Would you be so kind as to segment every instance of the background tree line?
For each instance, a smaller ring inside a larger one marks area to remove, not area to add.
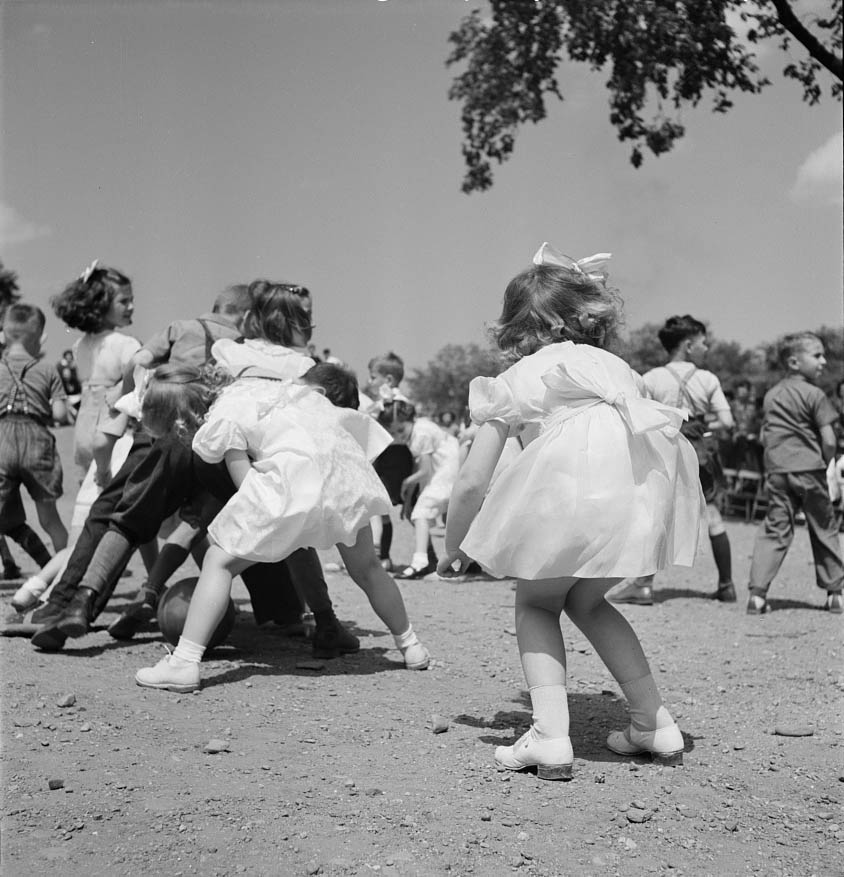
[[[466,412],[468,405],[468,387],[472,378],[478,376],[493,376],[504,370],[506,364],[491,346],[472,344],[447,344],[422,368],[417,368],[406,378],[411,397],[424,408],[434,413],[450,411],[460,418]],[[720,378],[724,390],[729,394],[740,380],[749,380],[760,399],[766,390],[780,379],[782,373],[777,360],[778,339],[749,348],[742,347],[738,342],[722,340],[710,335],[710,347],[705,366]],[[667,358],[658,340],[659,323],[647,323],[619,339],[612,350],[640,373],[665,363]],[[819,383],[830,397],[834,397],[835,387],[844,374],[844,339],[840,330],[826,325],[813,331],[823,340],[827,356],[827,367]]]

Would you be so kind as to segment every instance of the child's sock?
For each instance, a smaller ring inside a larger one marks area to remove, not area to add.
[[[381,541],[379,551],[379,559],[385,560],[390,558],[390,554],[393,537],[393,526],[390,520],[382,522],[382,530]]]
[[[411,562],[411,566],[416,570],[420,570],[429,565],[429,559],[427,554],[414,552]]]
[[[429,537],[427,549],[427,562],[433,564],[437,564],[438,558],[434,548],[432,539]]]
[[[200,663],[206,649],[206,647],[191,641],[180,635],[178,644],[172,655],[176,662],[191,663]]]
[[[37,603],[38,599],[47,589],[50,585],[44,579],[37,575],[34,575],[26,580],[22,586],[17,590],[12,599],[12,604],[15,608],[24,609],[31,607]]]
[[[621,688],[628,702],[631,724],[638,730],[647,732],[670,726],[675,722],[664,706],[653,678],[650,674],[644,677],[621,684]]]
[[[397,647],[402,650],[419,642],[411,624],[410,623],[407,629],[403,634],[394,634],[394,640]]]
[[[532,686],[529,689],[533,712],[533,725],[535,734],[538,739],[557,739],[569,736],[569,710],[565,685],[555,684],[542,685]]]
[[[731,548],[728,535],[724,532],[718,534],[709,536],[714,559],[718,572],[719,584],[727,584],[732,582],[731,563]]]
[[[8,532],[8,536],[21,546],[21,547],[34,561],[41,568],[47,565],[51,559],[51,555],[43,542],[31,527],[27,524],[23,523]]]

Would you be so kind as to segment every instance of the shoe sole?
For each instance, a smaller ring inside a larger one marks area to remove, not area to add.
[[[91,626],[74,621],[61,621],[57,625],[57,629],[70,638],[79,638],[87,634],[90,630]]]
[[[570,781],[573,777],[573,764],[549,765],[527,765],[515,767],[511,767],[500,762],[496,761],[496,765],[501,769],[515,772],[532,771],[535,769],[536,774],[539,779],[550,781]]]
[[[633,750],[623,750],[606,744],[607,749],[618,755],[628,757],[642,757],[649,756],[653,762],[664,766],[681,766],[683,762],[684,749],[669,753],[660,753],[645,749]]]
[[[628,605],[653,606],[653,600],[621,599],[609,598],[610,602],[618,604]]]
[[[67,637],[56,628],[51,628],[46,631],[42,630],[37,632],[32,636],[30,641],[33,646],[45,652],[53,652],[60,651],[63,647]]]
[[[430,665],[430,658],[422,662],[418,662],[413,664],[409,664],[405,663],[405,668],[411,670],[426,670]]]
[[[153,683],[140,681],[136,675],[135,681],[138,686],[148,688],[160,690],[166,690],[178,693],[190,693],[200,688],[200,683],[195,684],[191,683],[182,684],[176,683]]]

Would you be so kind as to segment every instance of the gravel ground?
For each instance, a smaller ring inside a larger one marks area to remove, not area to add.
[[[623,607],[645,645],[667,704],[682,726],[687,744],[684,767],[666,768],[612,754],[603,745],[608,731],[626,723],[626,708],[616,685],[581,635],[566,620],[575,779],[566,783],[542,782],[533,775],[497,772],[491,759],[494,745],[512,742],[531,722],[516,646],[511,581],[401,582],[412,620],[435,658],[428,672],[409,672],[363,596],[341,570],[328,575],[338,614],[362,639],[361,653],[330,661],[314,661],[308,640],[287,638],[272,626],[256,628],[242,584],[234,588],[239,614],[232,636],[205,661],[201,692],[179,695],[137,688],[132,675],[164,654],[157,632],[141,634],[131,643],[116,642],[104,631],[114,613],[103,614],[95,631],[56,654],[38,653],[24,637],[2,637],[2,873],[11,877],[59,872],[66,875],[463,875],[844,875],[844,758],[842,618],[820,611],[824,594],[815,587],[806,531],[801,529],[772,592],[772,613],[762,617],[745,616],[746,580],[755,527],[730,521],[739,604],[723,605],[706,598],[715,581],[712,559],[702,550],[696,569],[661,575],[654,607]],[[134,559],[109,609],[119,611],[142,580],[140,560]],[[398,526],[396,560],[410,557],[410,526]],[[3,616],[15,586],[0,589]]]

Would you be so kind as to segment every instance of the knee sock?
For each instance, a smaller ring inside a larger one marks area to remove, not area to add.
[[[0,559],[4,568],[16,567],[17,565],[9,548],[7,540],[4,536],[0,536]]]
[[[621,684],[621,688],[628,702],[631,723],[638,731],[652,731],[673,724],[673,719],[663,704],[652,675],[650,675]]]
[[[379,555],[379,559],[389,559],[393,536],[393,526],[390,520],[382,522],[382,531]]]
[[[116,531],[108,530],[103,536],[96,548],[85,573],[79,585],[100,593],[105,592],[122,573],[135,547],[121,534]]]
[[[433,546],[433,542],[430,536],[428,540],[427,553],[427,558],[428,562],[433,564],[437,564],[438,558]]]
[[[173,543],[165,543],[160,550],[159,555],[149,575],[147,582],[142,590],[148,591],[157,598],[161,595],[168,580],[185,561],[189,553],[189,549]]]
[[[51,555],[43,542],[27,523],[23,523],[8,532],[8,536],[14,540],[36,563],[39,567],[43,567],[47,565],[51,559]]]
[[[566,689],[564,685],[556,684],[531,686],[529,690],[533,713],[533,728],[538,739],[557,739],[569,736],[569,712]]]
[[[731,549],[729,539],[726,531],[715,535],[710,535],[710,541],[715,562],[718,572],[719,584],[725,585],[732,582],[731,565]]]
[[[180,636],[178,644],[172,655],[178,662],[196,663],[200,663],[206,649],[206,646],[198,644],[187,639],[183,636]]]

